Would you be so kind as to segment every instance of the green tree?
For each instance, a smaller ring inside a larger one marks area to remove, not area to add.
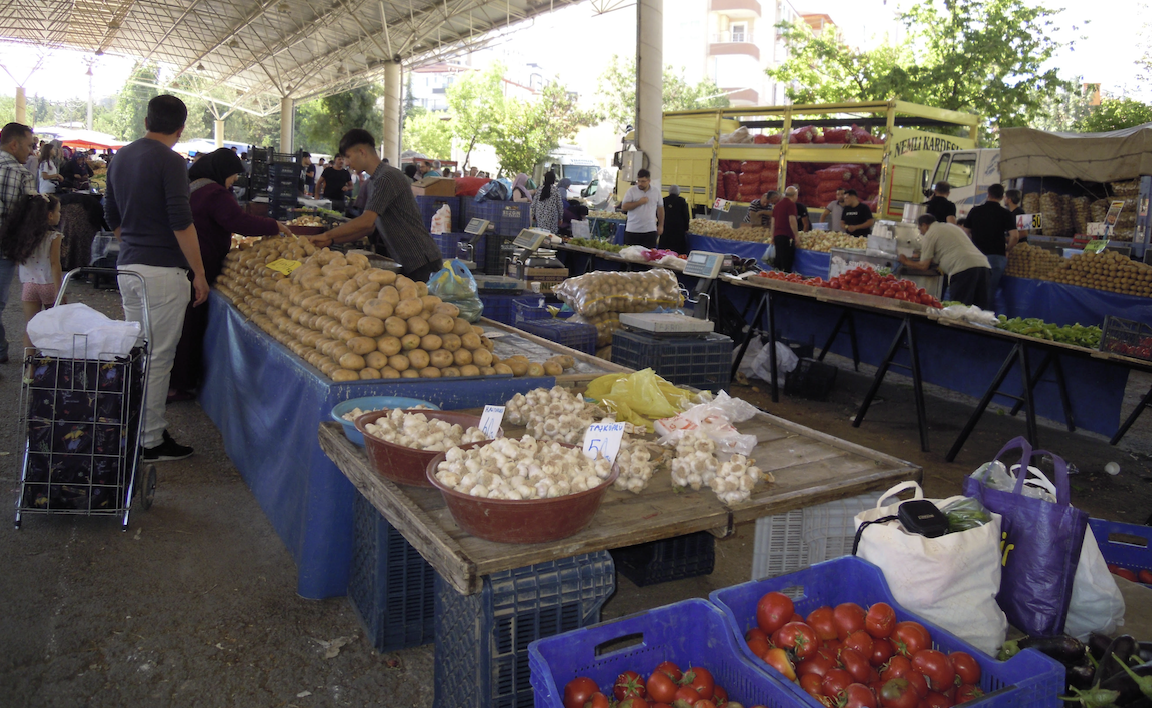
[[[304,104],[298,108],[298,113],[303,112],[298,138],[304,138],[304,143],[319,152],[333,154],[340,138],[348,129],[363,128],[369,131],[379,144],[383,130],[381,113],[377,106],[377,101],[383,95],[380,87],[374,83],[366,86]]]
[[[635,58],[622,59],[614,54],[612,61],[600,78],[599,102],[597,108],[601,115],[612,122],[618,132],[635,122],[637,74]],[[663,73],[662,104],[663,111],[675,111],[729,106],[730,102],[722,90],[713,81],[706,79],[693,86],[686,81],[682,71],[677,71],[671,66],[666,66]]]
[[[468,72],[447,88],[446,97],[452,119],[451,124],[452,133],[467,147],[462,167],[467,168],[472,150],[477,143],[494,145],[494,139],[500,129],[501,117],[504,113],[503,79],[507,69],[501,64],[495,62],[482,72]]]
[[[838,39],[833,27],[816,36],[805,22],[779,24],[780,35],[788,47],[788,58],[778,66],[765,70],[769,77],[786,85],[785,94],[793,104],[803,104],[887,100],[902,92],[908,79],[902,66],[909,61],[907,42],[899,45],[883,44],[871,50],[860,50],[847,46]]]
[[[1092,107],[1089,113],[1078,120],[1075,124],[1075,130],[1082,132],[1105,132],[1118,130],[1152,122],[1152,106],[1127,97],[1104,97],[1099,106]]]
[[[404,148],[414,150],[434,159],[447,160],[451,155],[452,130],[445,114],[428,111],[421,107],[412,106],[408,111],[404,125],[402,139]]]
[[[1090,99],[1085,90],[1074,88],[1070,90],[1059,90],[1053,95],[1044,99],[1038,113],[1029,125],[1039,130],[1055,132],[1071,132],[1080,130],[1078,123],[1090,115],[1093,108],[1090,103]]]
[[[113,135],[120,140],[131,141],[142,137],[145,131],[144,120],[147,113],[147,102],[159,93],[155,87],[159,79],[159,67],[154,61],[135,67],[128,81],[117,97],[113,127]],[[132,81],[139,81],[151,84],[154,86],[142,86]]]

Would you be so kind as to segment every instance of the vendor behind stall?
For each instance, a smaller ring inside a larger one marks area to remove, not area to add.
[[[367,130],[353,128],[342,137],[339,147],[339,154],[345,157],[353,169],[365,171],[372,175],[370,184],[371,192],[368,197],[362,214],[324,233],[309,238],[319,248],[335,243],[346,243],[376,233],[389,257],[401,264],[404,275],[416,281],[426,282],[431,275],[440,270],[442,258],[438,247],[424,224],[411,189],[412,182],[403,172],[381,161],[375,150],[375,140]]]
[[[77,151],[74,157],[68,161],[58,171],[63,178],[63,185],[64,189],[87,191],[90,184],[89,180],[95,173],[88,163],[87,154],[83,151]]]
[[[923,237],[919,261],[912,261],[904,254],[899,255],[899,261],[906,268],[916,271],[928,271],[933,260],[938,262],[940,270],[949,276],[949,297],[966,305],[975,305],[983,309],[990,309],[988,282],[991,272],[988,259],[974,244],[963,229],[953,224],[938,221],[930,213],[918,217],[918,228]]]

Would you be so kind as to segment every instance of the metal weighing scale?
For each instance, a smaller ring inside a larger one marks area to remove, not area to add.
[[[457,258],[465,263],[470,270],[475,270],[476,266],[475,259],[475,244],[478,239],[486,234],[492,227],[489,221],[473,217],[463,231],[472,237],[466,240],[461,239],[457,245]]]
[[[715,324],[708,318],[710,296],[709,292],[719,274],[725,267],[726,261],[731,268],[731,258],[725,254],[703,251],[693,251],[689,254],[683,274],[699,278],[693,293],[695,297],[694,317],[672,313],[620,313],[620,323],[629,329],[658,337],[685,336],[704,336],[714,331]]]
[[[693,292],[695,304],[693,319],[708,320],[712,287],[721,271],[732,268],[732,262],[731,257],[724,254],[704,251],[691,251],[688,256],[683,272],[687,276],[696,277],[698,280]],[[709,329],[711,331],[711,321]]]
[[[550,292],[553,286],[568,278],[569,271],[556,257],[556,250],[539,248],[544,242],[551,238],[552,234],[542,229],[530,228],[522,230],[514,239],[513,245],[521,250],[507,263],[506,274],[526,282],[541,282],[541,292]]]

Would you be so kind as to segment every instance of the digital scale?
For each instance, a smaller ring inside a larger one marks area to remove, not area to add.
[[[689,253],[683,272],[686,276],[696,277],[698,280],[693,292],[695,303],[693,320],[702,321],[708,321],[711,297],[710,292],[715,280],[722,270],[731,270],[733,266],[732,256],[713,252],[695,250]],[[709,328],[711,332],[712,323],[708,322]]]
[[[714,323],[709,320],[672,313],[621,313],[619,317],[622,325],[631,330],[642,331],[656,336],[665,335],[705,335],[714,331]]]
[[[509,262],[508,274],[526,283],[539,282],[543,293],[551,292],[553,287],[568,278],[569,270],[557,259],[555,250],[540,250],[540,246],[552,237],[551,233],[542,229],[529,228],[521,230],[513,241],[513,246],[522,250]]]
[[[478,239],[486,234],[492,227],[490,221],[473,217],[463,231],[472,237],[468,239],[461,239],[457,245],[457,256],[460,260],[464,261],[466,266],[471,270],[475,270],[475,244]]]

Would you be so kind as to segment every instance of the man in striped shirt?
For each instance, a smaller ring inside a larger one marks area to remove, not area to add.
[[[30,128],[22,124],[13,122],[4,125],[0,133],[0,225],[15,202],[23,196],[37,193],[36,184],[31,173],[24,166],[35,146],[35,139]],[[13,279],[17,271],[17,263],[0,256],[0,313],[4,311]],[[0,364],[7,363],[9,359],[8,344],[2,322],[0,317]]]

